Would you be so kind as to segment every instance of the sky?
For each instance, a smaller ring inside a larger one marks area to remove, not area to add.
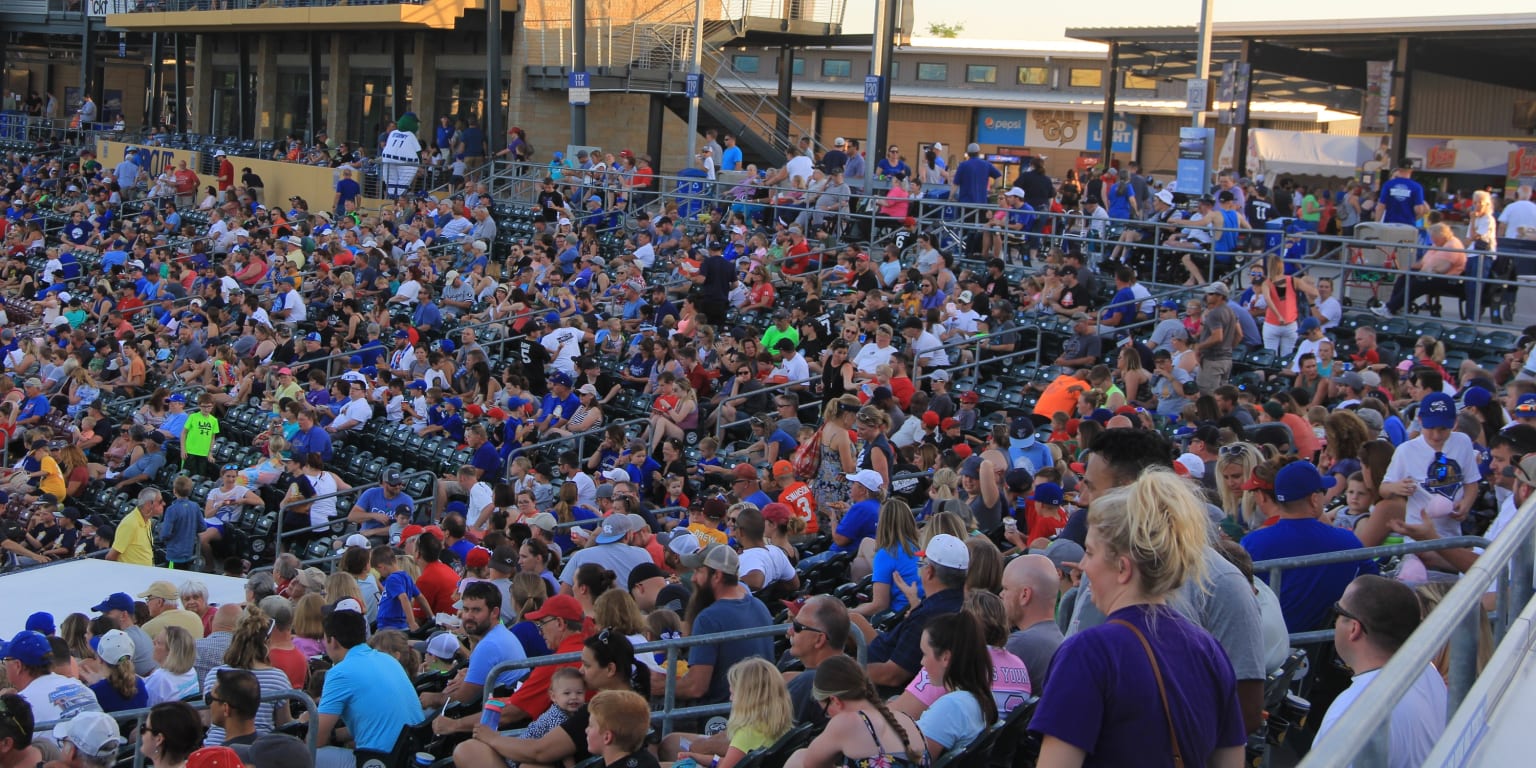
[[[1064,39],[1065,27],[1139,26],[1144,25],[1193,25],[1198,23],[1201,6],[1200,0],[1175,0],[1171,2],[1149,2],[1145,0],[1098,0],[1089,7],[1070,2],[1024,3],[1007,0],[908,0],[915,3],[916,34],[925,36],[928,23],[964,24],[963,38],[1045,41]],[[1452,9],[1440,0],[1354,0],[1342,14],[1339,0],[1288,0],[1284,3],[1242,3],[1225,0],[1214,5],[1216,21],[1260,21],[1284,18],[1303,20],[1335,18],[1378,18],[1446,15]],[[873,27],[873,0],[847,0],[844,22],[848,32],[867,32]],[[1531,0],[1486,0],[1478,5],[1476,14],[1530,12]]]

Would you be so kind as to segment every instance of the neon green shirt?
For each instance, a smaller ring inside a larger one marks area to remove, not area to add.
[[[209,455],[214,437],[220,432],[219,422],[216,417],[198,412],[189,415],[185,423],[183,441],[183,450],[186,455],[205,457]]]

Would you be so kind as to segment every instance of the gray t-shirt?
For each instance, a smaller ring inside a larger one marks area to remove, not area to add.
[[[1053,619],[1035,623],[1027,629],[1013,631],[1006,643],[1006,650],[1024,662],[1029,676],[1031,691],[1038,696],[1044,690],[1047,671],[1054,654],[1064,639],[1063,632]]]
[[[1223,337],[1220,342],[1200,350],[1200,356],[1203,361],[1223,361],[1231,359],[1231,351],[1238,335],[1238,321],[1230,306],[1224,303],[1219,306],[1207,309],[1204,313],[1200,334],[1200,341],[1203,342],[1211,336],[1214,330],[1219,329],[1223,330]]]
[[[1264,680],[1266,675],[1261,619],[1257,599],[1250,584],[1238,569],[1211,547],[1205,549],[1206,577],[1204,583],[1187,582],[1174,593],[1170,604],[1213,635],[1227,653],[1238,681]],[[1085,580],[1076,597],[1075,609],[1067,631],[1067,636],[1103,623],[1106,617],[1091,602],[1091,585]]]
[[[584,564],[594,563],[616,574],[616,586],[623,590],[628,590],[628,577],[633,568],[643,563],[653,562],[649,552],[642,548],[616,542],[611,544],[601,544],[582,549],[574,553],[567,561],[560,577],[561,583],[574,585],[575,572]]]
[[[153,641],[147,633],[140,627],[136,625],[130,625],[125,631],[134,642],[134,652],[133,657],[136,673],[141,676],[147,676],[159,668],[153,657]]]

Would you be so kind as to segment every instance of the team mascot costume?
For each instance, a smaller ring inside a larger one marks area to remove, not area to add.
[[[416,134],[419,128],[419,120],[413,112],[407,112],[396,120],[396,129],[389,134],[381,155],[383,164],[382,175],[386,183],[388,195],[392,200],[409,191],[420,167],[422,148]]]

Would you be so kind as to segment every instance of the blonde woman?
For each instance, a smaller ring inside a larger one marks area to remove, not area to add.
[[[1169,597],[1186,581],[1199,581],[1205,572],[1208,520],[1195,488],[1171,472],[1154,470],[1143,474],[1129,486],[1096,495],[1089,509],[1083,571],[1093,585],[1091,599],[1108,621],[1072,636],[1058,650],[1030,728],[1043,735],[1039,766],[1082,766],[1091,752],[1096,765],[1132,765],[1145,763],[1148,755],[1173,756],[1173,762],[1236,768],[1241,765],[1246,738],[1233,669],[1217,640],[1168,604]]]
[[[1487,191],[1477,189],[1472,196],[1472,206],[1468,213],[1468,221],[1464,246],[1479,253],[1468,255],[1469,262],[1467,273],[1478,276],[1489,275],[1493,254],[1497,249],[1497,222],[1491,197]],[[1498,299],[1505,289],[1501,286],[1484,285],[1481,289],[1479,309],[1490,309],[1496,321],[1500,319]],[[1481,319],[1466,317],[1473,310],[1463,304],[1463,319]]]
[[[250,672],[256,677],[263,696],[272,695],[292,690],[291,682],[286,674],[269,663],[269,650],[267,640],[270,623],[255,604],[248,604],[233,634],[222,664],[211,669],[203,679],[203,690],[210,690],[216,685],[218,671],[228,669],[242,669]],[[264,702],[256,715],[255,726],[257,734],[263,734],[292,720],[289,704],[286,700],[274,702]],[[209,731],[204,744],[210,746],[223,745],[225,737],[224,728],[215,725]]]
[[[678,758],[690,757],[700,764],[720,768],[733,768],[752,751],[772,745],[793,727],[792,703],[781,674],[773,664],[764,658],[746,658],[734,665],[726,672],[732,706],[726,729],[729,744],[723,755],[701,752],[681,751]]]
[[[202,689],[194,667],[197,652],[196,641],[186,629],[176,626],[168,626],[153,639],[154,650],[153,655],[158,668],[146,678],[150,706],[168,701],[180,701],[201,697]]]
[[[696,428],[699,420],[698,405],[694,391],[687,381],[668,371],[658,377],[658,396],[653,404],[650,419],[649,452],[654,455],[663,440],[669,438],[684,440],[687,431]]]
[[[949,534],[963,541],[970,536],[971,527],[968,519],[954,512],[944,511],[932,515],[926,521],[919,535],[919,542],[922,548],[926,548],[928,542],[940,534]]]
[[[141,709],[148,706],[148,691],[143,680],[136,675],[133,657],[135,647],[132,639],[125,631],[114,629],[102,634],[96,649],[98,660],[81,663],[82,681],[87,683],[103,711],[109,713],[133,709]]]
[[[918,557],[920,549],[918,528],[912,511],[906,502],[893,498],[885,501],[880,508],[876,537],[872,540],[865,540],[860,548],[859,559],[866,561],[873,578],[871,601],[856,608],[854,612],[867,618],[886,610],[902,611],[911,606],[899,582],[920,587]]]
[[[857,458],[849,433],[861,408],[860,400],[854,395],[844,395],[828,402],[823,411],[823,427],[817,434],[820,461],[816,476],[810,482],[816,498],[817,509],[827,511],[835,528],[838,516],[847,506],[849,485],[845,476],[857,470]]]
[[[629,592],[619,589],[609,589],[601,594],[593,603],[592,617],[594,626],[601,630],[612,630],[624,634],[634,646],[648,642],[646,634],[648,628],[645,616]],[[637,661],[646,665],[651,671],[664,675],[666,671],[653,653],[636,654]]]
[[[294,647],[310,657],[324,654],[323,625],[325,599],[319,594],[307,593],[296,602],[294,610],[294,621],[292,631]]]
[[[1243,534],[1262,525],[1264,518],[1255,492],[1243,490],[1243,486],[1252,476],[1255,469],[1266,460],[1259,446],[1249,443],[1235,443],[1221,448],[1216,465],[1218,491],[1222,509],[1228,514],[1222,525],[1223,533],[1234,540],[1240,539]]]

